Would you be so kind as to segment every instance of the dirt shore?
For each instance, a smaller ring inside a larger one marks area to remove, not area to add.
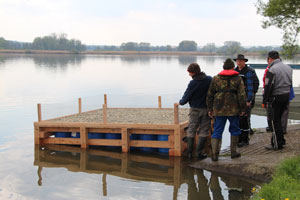
[[[257,129],[255,134],[251,136],[250,143],[248,146],[237,149],[243,155],[239,158],[235,159],[230,159],[230,150],[228,149],[222,151],[218,161],[213,163],[210,158],[205,159],[201,161],[197,161],[191,164],[192,167],[234,175],[245,177],[261,181],[266,182],[270,181],[274,172],[276,168],[280,162],[287,158],[295,157],[300,155],[300,124],[298,125],[292,125],[288,127],[288,132],[285,136],[286,144],[282,150],[275,151],[271,151],[265,150],[264,146],[270,145],[271,132],[267,132],[263,129]]]

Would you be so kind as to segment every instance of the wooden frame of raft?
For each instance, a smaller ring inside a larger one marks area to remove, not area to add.
[[[174,124],[125,124],[107,123],[107,97],[105,93],[104,98],[104,102],[102,111],[103,113],[103,123],[85,122],[53,122],[46,120],[42,121],[41,104],[38,104],[38,122],[34,122],[34,142],[39,145],[50,144],[80,145],[83,148],[88,148],[89,145],[108,146],[122,146],[122,152],[129,152],[131,147],[142,147],[165,148],[169,148],[169,156],[181,156],[184,149],[185,144],[181,139],[186,136],[184,129],[188,124],[189,122],[179,123],[178,104],[174,104]],[[168,141],[138,140],[130,140],[130,134],[145,134],[168,135]],[[88,132],[95,133],[121,133],[121,139],[88,139]],[[51,137],[56,132],[80,132],[80,138],[59,138]],[[82,102],[80,97],[78,100],[78,113],[82,113]],[[161,98],[159,95],[158,100],[158,109],[164,109],[161,105]]]

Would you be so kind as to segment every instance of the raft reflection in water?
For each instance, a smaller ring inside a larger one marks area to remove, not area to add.
[[[108,151],[96,149],[82,149],[78,147],[58,145],[53,145],[41,146],[35,145],[35,156],[34,165],[38,167],[38,185],[42,186],[42,180],[43,168],[65,168],[73,172],[83,172],[93,174],[102,174],[102,192],[103,196],[109,196],[107,189],[107,176],[114,176],[127,179],[139,181],[146,181],[154,183],[162,183],[168,185],[173,186],[173,194],[168,194],[169,198],[174,200],[179,199],[178,196],[182,197],[185,196],[189,199],[199,199],[203,200],[218,199],[229,199],[233,200],[242,199],[249,199],[251,195],[251,190],[257,183],[247,180],[243,180],[233,177],[196,169],[192,168],[188,166],[188,161],[180,157],[163,157],[158,155],[140,154],[124,153]]]

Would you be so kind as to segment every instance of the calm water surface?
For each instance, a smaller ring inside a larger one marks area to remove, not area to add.
[[[77,98],[82,97],[84,111],[100,108],[103,103],[103,94],[108,94],[108,106],[115,107],[157,107],[157,96],[162,96],[163,107],[172,107],[181,97],[190,79],[186,71],[187,66],[192,62],[198,62],[202,70],[213,76],[222,70],[222,64],[226,57],[174,56],[98,56],[52,55],[0,55],[0,151],[0,199],[234,199],[249,198],[251,188],[258,183],[249,180],[245,180],[235,177],[198,170],[187,167],[188,162],[180,158],[170,158],[157,155],[124,154],[117,152],[111,152],[106,149],[85,151],[75,147],[63,148],[52,146],[45,148],[33,147],[33,122],[37,120],[36,103],[42,103],[42,117],[45,119],[77,112]],[[266,120],[264,116],[252,116],[252,127],[266,127]],[[249,57],[251,63],[265,63],[265,58]],[[225,131],[223,149],[229,144],[228,138],[229,133]],[[231,188],[242,188],[243,192],[230,192],[226,189]],[[257,69],[257,74],[261,79],[264,71]],[[294,79],[294,86],[300,86],[300,80]],[[294,77],[299,76],[299,72],[294,69]],[[288,63],[297,63],[296,60]]]

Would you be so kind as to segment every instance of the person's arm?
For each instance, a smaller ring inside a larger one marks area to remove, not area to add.
[[[244,115],[246,111],[246,93],[244,87],[244,83],[242,79],[243,78],[239,78],[239,84],[238,84],[239,86],[237,94],[238,100],[240,111],[241,113],[239,114]]]
[[[216,91],[214,85],[214,79],[212,79],[212,80],[209,87],[206,100],[208,110],[208,114],[212,119],[213,115],[213,106],[214,98]]]
[[[184,93],[183,97],[180,99],[179,103],[180,105],[184,105],[188,102],[189,102],[190,99],[193,94],[194,86],[194,85],[193,81],[189,81],[191,82],[189,83],[187,88],[185,92]]]
[[[269,99],[271,96],[273,91],[275,78],[275,74],[273,74],[269,69],[266,75],[265,82],[265,86],[263,96],[263,104],[266,105],[269,100]]]
[[[254,80],[253,76],[254,76],[253,72],[249,70],[246,74],[246,81],[245,85],[246,83],[247,93],[247,106],[251,106],[250,105],[253,100],[254,94]]]

